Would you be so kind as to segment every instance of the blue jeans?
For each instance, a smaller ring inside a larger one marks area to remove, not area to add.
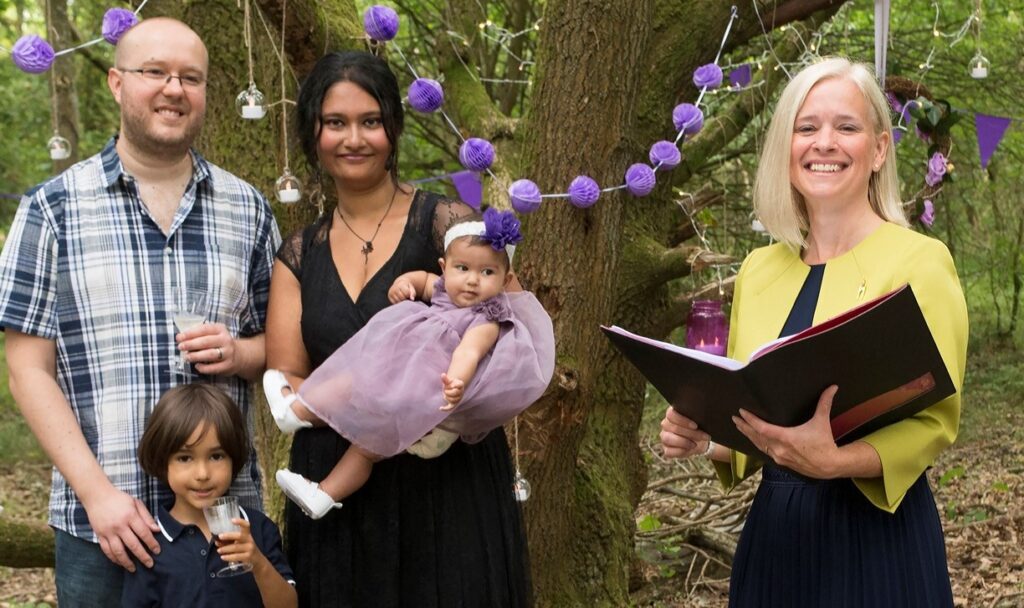
[[[58,604],[61,608],[107,608],[120,606],[125,569],[109,560],[103,553],[99,544],[81,539],[61,530],[55,530],[55,576]]]

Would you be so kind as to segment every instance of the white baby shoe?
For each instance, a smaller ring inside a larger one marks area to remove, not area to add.
[[[276,471],[276,480],[285,495],[299,506],[304,513],[313,519],[320,519],[332,509],[342,507],[342,503],[334,501],[332,497],[319,488],[318,484],[286,469]]]
[[[300,419],[291,407],[297,396],[295,392],[283,396],[281,391],[285,388],[290,388],[290,385],[282,372],[274,369],[267,369],[263,376],[263,386],[267,401],[271,411],[273,419],[281,431],[287,434],[292,434],[300,429],[312,427],[312,423]]]

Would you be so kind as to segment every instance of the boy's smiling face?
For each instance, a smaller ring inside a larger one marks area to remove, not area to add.
[[[215,429],[211,425],[207,424],[196,428],[184,446],[172,455],[168,462],[167,481],[176,498],[171,514],[181,523],[199,524],[205,530],[205,520],[202,509],[227,492],[232,480],[232,459],[221,446]]]

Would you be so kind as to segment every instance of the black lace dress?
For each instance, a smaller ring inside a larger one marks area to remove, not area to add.
[[[413,607],[422,608],[530,606],[526,542],[519,507],[512,497],[513,470],[504,432],[498,428],[475,446],[457,442],[442,456],[428,460],[405,454],[376,463],[368,482],[320,521],[311,520],[290,502],[285,512],[285,549],[295,574],[301,607]],[[416,269],[439,273],[438,260],[445,230],[455,219],[473,211],[463,204],[420,191],[414,196],[405,230],[394,254],[352,302],[334,266],[327,237],[333,213],[287,238],[277,256],[291,269],[301,284],[302,337],[314,369],[388,303],[387,292],[396,276]],[[312,479],[324,479],[349,445],[329,428],[300,430],[293,440],[290,469]]]

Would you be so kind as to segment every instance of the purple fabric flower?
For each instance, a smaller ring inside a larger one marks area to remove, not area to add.
[[[111,8],[105,12],[102,22],[102,36],[110,44],[115,45],[124,33],[138,22],[138,18],[132,11],[121,8]]]
[[[489,241],[494,250],[501,251],[508,245],[514,245],[524,239],[520,231],[520,222],[512,211],[499,211],[491,206],[483,212],[483,220],[485,228],[482,238]]]
[[[928,172],[926,176],[926,181],[927,185],[933,187],[939,184],[942,180],[947,171],[947,161],[941,152],[935,152],[928,162]]]
[[[714,63],[710,63],[699,67],[693,72],[693,82],[696,87],[701,88],[716,88],[722,84],[723,80],[723,73],[720,67]]]
[[[364,28],[368,36],[372,39],[378,41],[387,41],[393,39],[397,34],[399,27],[399,18],[396,12],[389,7],[381,5],[373,5],[364,14]]]
[[[32,34],[23,36],[17,40],[11,50],[11,57],[16,66],[24,72],[36,74],[44,72],[49,69],[53,62],[55,57],[54,51],[50,44],[36,35]]]
[[[687,134],[694,134],[700,131],[703,125],[704,114],[695,104],[683,103],[675,107],[672,114],[673,123],[677,131],[683,131]]]
[[[929,199],[924,199],[924,209],[922,213],[918,218],[921,223],[929,227],[933,225],[935,218],[935,212],[933,202]]]
[[[482,314],[487,320],[495,322],[501,322],[511,320],[511,314],[507,298],[503,293],[499,295],[480,302],[472,306],[472,310],[477,313]]]

